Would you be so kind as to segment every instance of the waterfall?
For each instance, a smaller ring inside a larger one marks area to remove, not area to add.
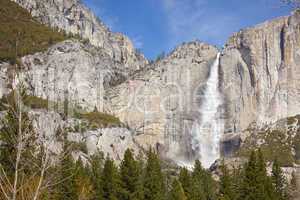
[[[205,168],[209,168],[220,156],[220,147],[219,143],[223,130],[223,123],[220,118],[220,114],[218,111],[219,106],[221,105],[222,101],[221,95],[218,89],[219,82],[219,78],[218,73],[220,53],[218,53],[217,57],[210,69],[210,73],[206,85],[205,90],[203,94],[202,101],[199,111],[201,114],[201,120],[194,122],[192,129],[192,147],[193,151],[197,154],[197,157]]]

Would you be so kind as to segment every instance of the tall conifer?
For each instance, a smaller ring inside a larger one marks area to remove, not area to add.
[[[165,183],[163,173],[162,173],[160,161],[158,155],[152,150],[148,151],[147,160],[145,171],[144,182],[144,199],[147,200],[164,200],[165,198],[165,191],[166,191],[165,187]]]
[[[124,155],[124,158],[121,163],[120,167],[120,171],[122,187],[122,200],[127,200],[140,199],[140,187],[139,189],[140,183],[140,179],[141,169],[139,169],[139,165],[137,161],[134,159],[134,155],[130,149],[127,149]]]
[[[120,183],[120,178],[117,167],[116,166],[114,163],[114,161],[108,157],[107,157],[105,162],[101,180],[102,181],[103,191],[103,198],[106,200],[115,200],[119,199],[121,190]]]
[[[181,168],[180,170],[179,177],[179,182],[180,182],[187,197],[189,199],[191,191],[191,187],[192,183],[190,172],[185,168]]]
[[[235,191],[234,193],[233,181],[229,172],[223,160],[221,166],[221,173],[222,173],[220,177],[220,186],[219,195],[219,199],[226,200],[235,200],[236,198]]]
[[[184,191],[182,186],[180,182],[176,179],[175,179],[172,184],[172,186],[171,191],[170,191],[168,200],[187,200],[187,198]]]
[[[278,200],[286,200],[288,195],[287,194],[287,182],[285,178],[282,170],[277,159],[275,159],[273,163],[272,170],[272,181],[275,187],[275,194],[278,198]]]

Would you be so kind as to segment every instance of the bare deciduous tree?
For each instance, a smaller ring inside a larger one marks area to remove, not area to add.
[[[46,190],[50,189],[66,180],[61,180],[58,172],[52,170],[55,165],[52,160],[51,142],[56,142],[48,139],[49,140],[39,140],[36,138],[44,133],[37,133],[34,129],[32,121],[28,115],[24,102],[26,101],[26,91],[24,86],[22,83],[19,71],[22,68],[20,62],[14,62],[13,65],[11,86],[12,84],[11,93],[2,97],[0,105],[4,115],[1,116],[0,125],[0,199],[13,200],[39,200],[41,195]],[[60,154],[57,158],[57,163],[60,163],[66,156],[67,152],[60,152]],[[16,61],[17,57],[18,36],[15,43],[16,53]],[[47,127],[43,127],[39,130],[46,130]],[[17,35],[21,37],[19,33]]]

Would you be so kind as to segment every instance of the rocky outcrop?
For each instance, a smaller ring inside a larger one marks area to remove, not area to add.
[[[273,162],[276,158],[282,166],[289,167],[295,167],[299,166],[300,162],[300,115],[291,117],[284,118],[260,128],[258,128],[254,123],[252,126],[238,134],[225,134],[225,136],[221,142],[221,146],[228,148],[223,148],[223,156],[230,159],[235,158],[240,158],[242,157],[247,158],[250,154],[252,150],[260,148],[264,154],[266,161]],[[228,144],[236,144],[234,145],[226,145]]]
[[[201,93],[204,87],[209,74],[211,64],[215,59],[218,52],[217,48],[198,41],[189,43],[178,46],[174,51],[164,58],[155,63],[148,68],[141,71],[133,76],[133,78],[118,86],[107,90],[106,97],[107,102],[106,107],[110,107],[111,111],[130,127],[136,131],[136,141],[145,147],[154,146],[168,158],[172,158],[177,160],[190,158],[193,159],[193,153],[190,147],[191,143],[191,131],[193,122],[197,119],[199,115],[198,111],[201,103]]]
[[[104,50],[100,50],[90,45],[85,45],[75,40],[69,40],[64,42],[54,45],[45,52],[26,56],[22,58],[23,67],[22,74],[25,81],[31,94],[54,102],[64,102],[67,100],[70,106],[72,105],[87,110],[93,110],[96,106],[100,112],[104,110],[103,106],[104,90],[120,83],[126,79],[127,75],[126,69],[123,69],[121,64],[111,59]]]
[[[238,132],[247,128],[249,124],[255,121],[258,125],[262,125],[266,123],[273,122],[281,118],[295,115],[300,113],[300,94],[299,90],[300,86],[300,50],[300,13],[296,11],[290,16],[279,18],[241,31],[233,35],[229,40],[223,52],[221,59],[222,83],[222,87],[225,98],[224,104],[226,123],[226,128],[227,132]]]
[[[91,44],[102,49],[115,61],[120,63],[122,67],[127,69],[128,72],[134,71],[143,67],[147,64],[147,60],[139,53],[135,49],[131,41],[125,36],[119,33],[112,33],[97,17],[78,0],[12,0],[20,5],[29,11],[33,17],[37,19],[42,23],[51,27],[66,31],[68,33],[76,34],[85,39],[89,40]]]
[[[89,40],[90,43],[76,40],[69,40],[55,45],[44,52],[26,56],[22,58],[23,67],[22,76],[32,95],[38,96],[53,102],[66,102],[69,107],[79,107],[85,110],[92,110],[95,106],[100,111],[108,112],[119,117],[130,128],[97,130],[75,136],[74,141],[80,141],[91,135],[92,148],[99,145],[94,143],[102,138],[103,144],[101,148],[116,158],[121,154],[126,146],[132,146],[146,148],[154,145],[165,157],[182,162],[188,162],[196,158],[192,145],[193,125],[195,121],[201,121],[201,106],[203,102],[203,95],[212,64],[216,58],[219,50],[215,47],[198,41],[187,43],[179,46],[167,56],[148,66],[147,60],[135,50],[131,42],[124,35],[110,32],[107,27],[77,0],[13,0],[28,10],[42,23],[64,30]],[[255,130],[259,130],[274,121],[300,113],[300,67],[300,12],[294,12],[291,16],[279,18],[241,31],[235,34],[230,38],[222,52],[219,69],[219,88],[223,98],[223,103],[219,108],[222,119],[225,123],[225,135],[222,142],[223,155],[231,157],[235,152],[239,151],[247,139],[257,134],[247,130],[250,124],[255,125]],[[8,64],[0,63],[0,94],[7,93],[10,87],[10,68]],[[263,140],[257,140],[258,144]]]
[[[122,160],[125,152],[128,148],[134,151],[137,155],[144,149],[140,149],[138,145],[135,142],[133,138],[132,132],[125,128],[102,128],[104,129],[90,130],[83,133],[69,133],[69,140],[78,143],[84,142],[87,146],[87,154],[92,155],[98,151],[104,152],[106,154],[111,155],[109,156],[118,162]]]
[[[56,112],[43,110],[35,110],[30,110],[29,114],[32,120],[34,129],[38,136],[37,142],[42,143],[50,151],[54,158],[62,153],[63,149],[63,133],[67,134],[67,139],[70,143],[70,148],[76,160],[80,156],[84,159],[88,158],[89,155],[92,155],[100,151],[105,154],[109,154],[112,158],[118,162],[122,159],[127,148],[131,149],[138,154],[142,150],[134,141],[132,132],[126,128],[122,127],[106,128],[90,129],[86,129],[81,125],[84,121],[74,118],[63,119],[61,115]],[[67,132],[60,131],[62,130],[67,131]]]

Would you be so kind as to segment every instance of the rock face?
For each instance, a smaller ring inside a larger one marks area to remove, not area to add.
[[[126,150],[128,148],[132,149],[137,155],[141,149],[139,147],[134,141],[132,132],[126,128],[119,127],[111,128],[101,128],[90,130],[77,130],[78,125],[82,123],[82,121],[78,119],[72,118],[65,120],[57,113],[52,111],[40,110],[31,110],[29,114],[33,120],[33,126],[35,130],[38,135],[38,142],[42,142],[49,150],[54,157],[58,156],[62,153],[63,149],[62,137],[62,133],[57,130],[68,130],[68,141],[72,143],[70,147],[73,152],[75,158],[81,156],[84,160],[88,156],[100,151],[104,152],[105,154],[109,154],[112,158],[118,162],[121,161]]]
[[[104,50],[98,49],[90,45],[85,45],[75,40],[70,40],[54,45],[45,52],[26,56],[21,59],[24,67],[23,74],[25,81],[28,85],[29,89],[33,95],[55,102],[63,102],[67,100],[70,105],[76,106],[87,110],[91,110],[97,107],[99,111],[104,111],[103,104],[104,90],[109,87],[118,84],[126,79],[127,75],[126,69],[123,69],[121,64],[111,59]]]
[[[201,93],[208,77],[211,64],[215,59],[218,52],[217,48],[197,41],[184,44],[175,49],[170,55],[153,64],[150,68],[142,70],[131,79],[122,84],[108,90],[106,95],[107,101],[107,107],[124,122],[128,124],[132,129],[136,130],[136,140],[145,147],[154,146],[167,157],[179,160],[193,159],[194,152],[190,149],[191,141],[191,130],[193,122],[200,116],[198,112],[201,102]]]
[[[227,132],[238,132],[247,128],[251,122],[255,122],[260,125],[300,113],[300,103],[299,99],[300,95],[300,67],[299,69],[300,61],[300,12],[295,12],[289,17],[284,17],[255,26],[255,27],[243,30],[233,35],[229,40],[223,52],[223,56],[221,57],[222,85],[225,100],[224,110],[225,108],[226,128]]]
[[[267,161],[271,162],[276,159],[282,166],[289,167],[293,167],[300,164],[300,114],[292,117],[284,118],[260,128],[256,126],[252,126],[238,134],[230,135],[232,134],[225,134],[225,136],[221,142],[222,145],[228,148],[223,148],[223,155],[228,158],[246,157],[250,154],[252,150],[256,148],[260,148],[263,153]],[[233,145],[226,145],[231,144]]]
[[[66,102],[70,105],[82,108],[89,111],[97,107],[99,111],[111,113],[119,117],[129,128],[97,130],[87,132],[82,135],[71,137],[75,141],[80,141],[87,137],[91,136],[89,142],[91,151],[97,146],[118,160],[126,146],[136,148],[154,146],[166,157],[186,164],[196,158],[197,152],[191,148],[192,144],[192,129],[195,121],[201,121],[201,105],[203,105],[203,95],[212,64],[216,58],[219,51],[216,47],[197,41],[180,45],[167,56],[149,65],[146,59],[136,51],[128,38],[121,34],[113,33],[84,6],[77,0],[13,0],[26,9],[41,22],[52,27],[56,27],[69,33],[77,34],[90,42],[71,39],[55,45],[43,52],[23,57],[22,62],[24,66],[22,76],[31,94],[55,102]],[[251,123],[260,128],[268,123],[300,113],[300,12],[294,12],[291,16],[279,18],[236,33],[230,38],[222,52],[218,71],[219,79],[219,89],[221,93],[223,104],[218,108],[225,123],[225,135],[222,144],[224,154],[229,156],[238,151],[247,137],[251,137],[250,132],[246,130]],[[10,68],[8,64],[0,63],[0,94],[7,93],[10,83]],[[97,145],[98,138],[102,138],[102,145]]]
[[[126,68],[128,72],[142,68],[147,62],[143,55],[142,55],[136,51],[131,41],[125,36],[119,33],[112,33],[93,13],[77,0],[12,0],[29,11],[33,17],[37,18],[42,23],[51,27],[66,31],[68,33],[76,34],[83,38],[88,39],[91,44],[102,49],[113,59],[121,64],[123,68]]]

